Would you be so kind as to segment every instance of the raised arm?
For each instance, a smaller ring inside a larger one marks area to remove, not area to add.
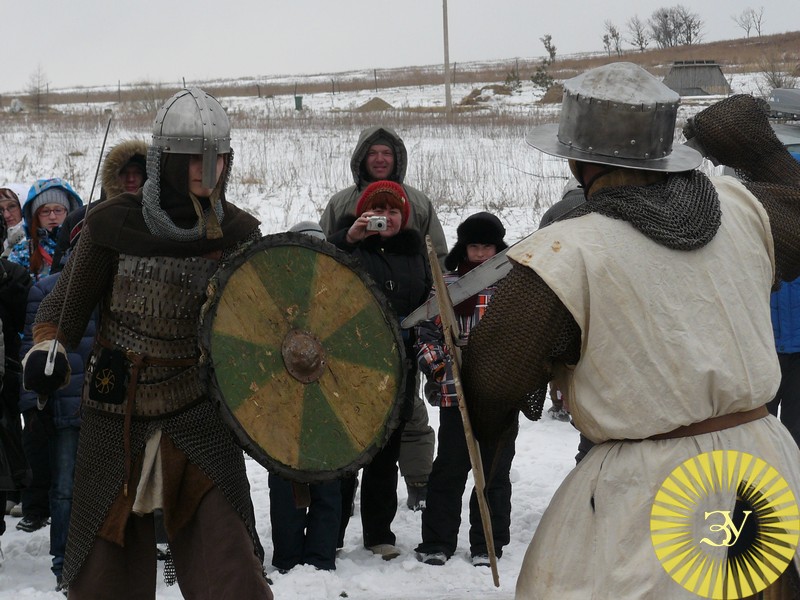
[[[800,276],[800,165],[785,148],[769,124],[766,102],[747,95],[735,95],[719,102],[699,113],[688,122],[684,132],[690,143],[715,162],[734,168],[746,187],[761,201],[769,216],[775,250],[777,270],[776,279],[788,281]]]

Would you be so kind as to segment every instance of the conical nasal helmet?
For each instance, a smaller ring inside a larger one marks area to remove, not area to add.
[[[203,154],[203,171],[202,182],[205,187],[212,188],[216,185],[216,172],[217,154],[230,153],[230,122],[226,113],[218,101],[200,88],[192,87],[178,92],[165,102],[158,111],[153,127],[153,146],[160,148],[162,152],[181,154]]]

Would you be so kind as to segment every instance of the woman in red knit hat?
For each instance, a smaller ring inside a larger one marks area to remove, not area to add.
[[[367,186],[356,204],[356,214],[344,217],[337,223],[336,232],[328,239],[340,249],[353,255],[382,290],[399,321],[427,299],[432,283],[432,277],[427,259],[421,250],[423,243],[417,230],[406,228],[410,215],[410,206],[403,187],[391,181],[379,181]],[[412,413],[416,372],[414,361],[409,360],[404,403],[401,412],[401,424],[363,472],[361,494],[361,515],[364,547],[387,560],[395,558],[401,553],[395,545],[396,538],[390,527],[397,510],[398,461],[403,427]],[[338,547],[342,547],[356,485],[356,477],[351,477],[342,481],[343,508]],[[414,334],[408,330],[403,330],[407,357],[413,357]],[[385,217],[375,225],[374,217]]]

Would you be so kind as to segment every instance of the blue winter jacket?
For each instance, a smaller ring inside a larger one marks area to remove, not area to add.
[[[776,344],[777,353],[800,353],[800,277],[790,282],[782,283],[780,289],[771,295],[771,310],[773,330]]]
[[[68,351],[71,373],[69,384],[51,395],[48,400],[47,409],[53,416],[55,427],[60,428],[71,426],[80,427],[80,407],[85,368],[92,347],[95,334],[95,317],[90,320],[79,346],[74,351]],[[24,331],[20,356],[24,356],[32,346],[32,327],[39,305],[46,295],[54,288],[60,273],[56,273],[40,280],[31,287],[28,296]],[[19,405],[20,411],[25,411],[36,407],[38,397],[36,393],[21,388]]]

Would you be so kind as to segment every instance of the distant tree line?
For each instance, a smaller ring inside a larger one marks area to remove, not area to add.
[[[626,42],[642,53],[652,44],[660,49],[696,44],[702,40],[704,23],[698,14],[679,4],[671,7],[663,7],[658,9],[645,21],[636,14],[625,23],[625,38],[617,26],[609,20],[604,21],[603,46],[608,55],[615,54],[619,57],[622,53],[622,43]],[[738,14],[731,17],[749,38],[752,32],[761,37],[764,20],[764,7],[758,9],[748,8]]]

